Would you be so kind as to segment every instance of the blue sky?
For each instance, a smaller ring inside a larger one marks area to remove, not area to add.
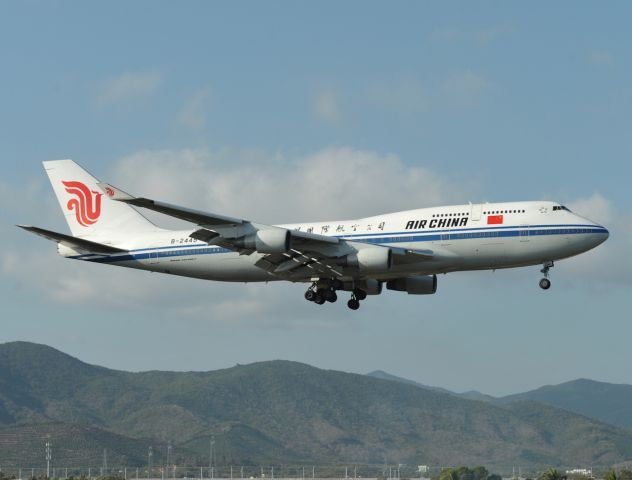
[[[130,370],[156,369],[205,370],[279,357],[323,367],[363,373],[378,368],[422,382],[459,390],[478,389],[497,395],[582,377],[632,384],[629,316],[632,270],[629,249],[632,220],[629,181],[632,176],[632,43],[630,2],[418,2],[1,2],[0,7],[0,222],[2,248],[0,286],[3,324],[0,341],[21,339],[50,344],[90,362]],[[553,288],[545,293],[537,289],[538,268],[441,276],[438,295],[429,298],[390,294],[368,300],[359,312],[348,312],[343,302],[322,309],[304,302],[302,285],[224,285],[67,261],[57,257],[53,245],[17,230],[13,224],[26,223],[67,231],[40,161],[71,157],[99,177],[127,190],[211,211],[271,222],[341,218],[455,202],[548,199],[562,201],[609,227],[612,239],[592,253],[559,263],[553,271]]]

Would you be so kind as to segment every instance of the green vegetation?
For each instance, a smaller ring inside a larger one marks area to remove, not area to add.
[[[436,476],[431,480],[495,480],[500,476],[496,475],[490,476],[486,468],[480,466],[472,468],[463,466],[456,468],[448,468],[444,469]]]
[[[564,480],[567,478],[561,474],[557,469],[551,468],[550,468],[541,475],[540,476],[538,480]]]
[[[153,447],[155,465],[165,458],[167,441],[173,443],[173,458],[180,465],[208,464],[209,444],[213,438],[216,465],[303,464],[345,462],[364,464],[485,464],[491,467],[514,464],[535,468],[585,463],[608,466],[632,458],[632,433],[536,402],[519,402],[503,407],[379,378],[319,369],[295,362],[271,361],[208,372],[119,372],[86,364],[46,346],[17,342],[0,345],[0,465],[42,465],[43,438],[51,437],[56,464],[100,466],[104,449],[108,450],[108,464],[146,465],[148,445]]]
[[[532,391],[505,397],[497,400],[505,404],[516,401],[528,400],[543,403],[605,422],[619,427],[632,428],[632,385],[618,384],[613,384],[584,379],[580,379],[551,386],[545,386]]]

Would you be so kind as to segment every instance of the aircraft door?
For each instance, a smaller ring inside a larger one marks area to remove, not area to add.
[[[528,242],[529,240],[529,230],[528,225],[522,224],[524,225],[520,225],[519,232],[519,238],[521,242]]]
[[[158,264],[159,262],[158,257],[158,253],[156,252],[150,252],[149,257],[149,264]]]
[[[482,212],[482,204],[472,204],[471,207],[470,217],[471,221],[480,221]]]

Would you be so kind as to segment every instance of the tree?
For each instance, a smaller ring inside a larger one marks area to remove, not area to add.
[[[565,478],[559,471],[553,468],[552,468],[541,474],[538,480],[564,480]]]
[[[488,480],[488,471],[483,467],[480,466],[472,468],[467,467],[449,468],[443,469],[438,476],[434,477],[433,480]]]
[[[619,475],[617,476],[617,480],[632,480],[632,471],[628,469],[622,469],[619,471]]]
[[[608,470],[604,475],[603,480],[618,480],[618,478],[615,471],[611,469],[612,470]]]

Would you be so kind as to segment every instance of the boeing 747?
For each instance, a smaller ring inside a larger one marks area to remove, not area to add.
[[[347,307],[356,311],[367,295],[379,295],[384,289],[412,294],[434,294],[437,290],[437,275],[450,272],[508,268],[542,265],[540,287],[546,291],[552,285],[548,274],[554,262],[589,251],[604,242],[610,234],[606,228],[571,211],[566,206],[550,201],[522,201],[499,203],[482,203],[424,208],[379,215],[353,220],[306,222],[284,225],[266,225],[243,219],[195,210],[129,194],[111,185],[100,182],[71,159],[42,162],[70,229],[71,235],[24,225],[19,227],[58,243],[58,253],[67,258],[216,281],[247,282],[289,281],[309,284],[304,298],[318,305],[336,301],[339,291],[351,292]],[[158,227],[142,215],[136,208],[152,210],[194,224],[188,230],[170,230]]]

